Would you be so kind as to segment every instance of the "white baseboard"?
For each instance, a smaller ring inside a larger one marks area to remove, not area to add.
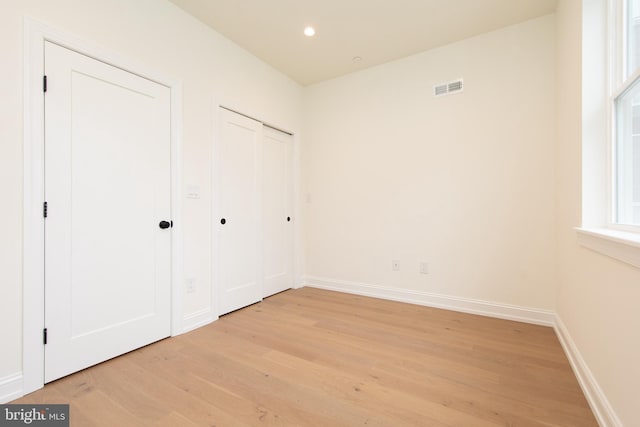
[[[403,289],[338,280],[315,277],[306,277],[306,286],[396,301],[474,314],[553,327],[555,323],[555,313],[549,310],[536,309],[465,298],[444,295],[415,290]]]
[[[196,329],[206,325],[215,321],[219,318],[216,316],[210,308],[207,308],[202,310],[192,313],[183,317],[182,327],[182,331],[179,333],[185,333]]]
[[[587,400],[598,422],[601,427],[624,427],[616,414],[579,351],[562,320],[558,315],[556,315],[555,328],[556,333]]]
[[[21,372],[19,373],[13,374],[0,379],[0,404],[4,404],[21,397],[24,395],[23,388],[23,376]]]

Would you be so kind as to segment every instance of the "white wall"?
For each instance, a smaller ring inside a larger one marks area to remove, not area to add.
[[[592,117],[582,107],[582,12],[583,0],[560,0],[557,12],[557,51],[558,125],[557,162],[558,166],[557,195],[558,276],[557,311],[591,374],[604,393],[609,404],[624,426],[640,426],[640,413],[638,409],[638,386],[640,382],[640,319],[639,315],[640,287],[640,270],[579,246],[573,227],[581,225],[582,159],[582,128],[590,130]],[[585,90],[597,89],[592,80],[585,80]],[[585,0],[591,9],[593,0]]]
[[[183,83],[183,186],[200,185],[201,199],[184,199],[184,255],[185,277],[197,278],[197,293],[184,295],[184,316],[209,308],[211,284],[211,229],[210,225],[211,205],[211,155],[213,98],[286,129],[297,131],[300,127],[301,87],[166,1],[152,0],[55,0],[26,0],[14,1],[2,0],[0,18],[0,176],[0,222],[3,226],[0,242],[0,317],[2,350],[0,354],[0,380],[22,370],[22,202],[23,52],[23,17],[27,16],[82,39],[120,57],[127,58]]]
[[[311,283],[319,278],[384,286],[542,309],[554,309],[555,255],[554,191],[555,187],[555,70],[555,16],[550,15],[305,88],[302,167],[309,201],[304,204],[307,274]],[[437,98],[433,97],[433,85],[464,77],[465,93]],[[429,275],[419,275],[418,266],[421,261],[429,262]],[[400,260],[401,272],[391,271],[392,259]]]

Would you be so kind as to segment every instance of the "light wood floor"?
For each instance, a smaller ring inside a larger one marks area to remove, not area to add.
[[[57,381],[13,403],[71,403],[71,426],[235,426],[258,425],[281,426],[512,426],[598,426],[554,333],[550,328],[308,288],[284,292],[255,305],[223,317],[212,324],[176,338],[167,339]]]

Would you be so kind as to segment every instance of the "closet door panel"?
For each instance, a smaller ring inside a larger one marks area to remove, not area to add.
[[[262,207],[263,229],[264,289],[263,296],[269,296],[293,287],[292,262],[293,237],[292,174],[292,136],[288,134],[266,127],[263,129],[262,184]]]
[[[262,132],[262,124],[239,114],[220,108],[220,130],[217,145],[217,217],[214,225],[217,229],[215,247],[217,288],[219,314],[224,314],[260,301],[262,297],[262,277],[260,263],[261,254],[259,185]]]

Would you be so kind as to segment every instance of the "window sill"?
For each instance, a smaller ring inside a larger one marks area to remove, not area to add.
[[[578,234],[578,241],[582,246],[640,268],[640,234],[631,232],[602,228],[575,228]]]

